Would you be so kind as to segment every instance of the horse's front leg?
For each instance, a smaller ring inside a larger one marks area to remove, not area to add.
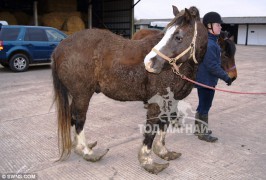
[[[153,143],[153,151],[156,155],[165,160],[170,161],[168,160],[173,160],[179,158],[181,155],[181,153],[177,153],[173,151],[170,151],[166,148],[165,143],[165,139],[167,131],[167,129],[169,125],[169,121],[163,120],[164,121],[160,121],[160,129],[158,133],[158,137],[156,138],[155,139]]]
[[[169,166],[169,163],[161,164],[154,162],[153,163],[152,154],[152,145],[155,137],[159,128],[158,124],[159,120],[158,118],[150,119],[148,118],[152,117],[156,117],[154,116],[152,116],[151,113],[152,112],[149,108],[147,116],[148,120],[147,120],[145,128],[143,144],[138,154],[138,158],[141,165],[145,170],[151,173],[156,174],[157,174],[162,171]]]
[[[146,125],[146,129],[145,131],[143,144],[139,152],[138,157],[140,163],[143,168],[147,171],[154,174],[157,174],[162,171],[169,166],[169,163],[163,164],[161,164],[154,162],[151,156],[152,154],[152,147],[153,141],[157,131],[158,126],[155,126],[159,124],[151,124],[147,123]]]

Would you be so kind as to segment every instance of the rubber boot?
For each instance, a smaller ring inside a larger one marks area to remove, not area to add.
[[[204,122],[206,123],[203,123],[199,121],[198,123],[200,131],[200,133],[198,135],[198,139],[208,142],[214,142],[218,140],[218,138],[216,137],[211,136],[208,132],[208,115],[199,115],[199,119]]]
[[[199,120],[198,122],[199,118],[199,114],[200,113],[196,112],[195,117],[195,128],[194,135],[199,136],[197,135],[201,132],[198,132],[201,130],[197,127],[199,127]],[[207,133],[209,134],[212,134],[212,131],[210,130],[209,129]]]

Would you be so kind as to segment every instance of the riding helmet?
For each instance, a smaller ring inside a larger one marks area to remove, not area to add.
[[[221,18],[220,14],[219,14],[216,12],[210,12],[206,14],[205,14],[203,18],[203,23],[207,28],[207,24],[212,23],[218,23],[222,24],[223,22]]]

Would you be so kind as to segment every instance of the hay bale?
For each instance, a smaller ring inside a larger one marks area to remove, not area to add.
[[[81,13],[76,11],[71,11],[73,12],[67,12],[69,13],[63,12],[54,12],[46,14],[43,15],[42,20],[42,25],[47,26],[55,27],[56,28],[60,30],[65,29],[63,30],[68,29],[63,27],[65,22],[69,19],[69,17],[75,16],[81,18],[82,14]],[[80,24],[80,20],[76,20],[78,21],[78,24]]]
[[[25,13],[21,11],[18,11],[13,13],[16,19],[18,24],[21,25],[28,25],[30,21],[30,16]]]
[[[71,33],[83,30],[84,28],[85,30],[85,25],[82,19],[80,18],[82,17],[74,16],[70,16],[65,22],[63,26],[63,30],[66,31],[68,31],[68,33]]]
[[[58,12],[52,12],[54,13],[50,13],[43,15],[42,19],[42,23],[44,26],[48,26],[56,28],[60,30],[61,28],[62,30],[62,26],[66,19],[67,18],[66,13]]]
[[[3,11],[5,12],[0,12],[0,20],[2,20],[7,21],[9,25],[17,25],[18,24],[16,19],[14,15],[7,11]]]

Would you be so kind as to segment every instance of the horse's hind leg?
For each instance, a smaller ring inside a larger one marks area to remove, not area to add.
[[[159,129],[158,137],[156,138],[155,139],[153,143],[153,151],[156,155],[165,160],[170,161],[168,160],[173,160],[179,158],[181,155],[181,153],[177,153],[173,151],[169,151],[165,146],[165,142],[166,132],[169,125],[169,120],[163,120],[159,122],[160,131]]]
[[[89,103],[91,96],[80,96],[78,97],[73,97],[71,108],[72,116],[71,125],[76,128],[74,128],[75,134],[73,144],[74,151],[78,154],[82,156],[86,160],[90,161],[95,162],[99,160],[106,154],[108,150],[101,154],[95,154],[95,152],[91,149],[96,146],[97,142],[95,142],[91,144],[87,144],[86,141],[84,130],[84,126],[86,119],[86,114],[88,109]]]
[[[152,147],[153,141],[156,135],[158,128],[158,123],[159,119],[158,118],[150,119],[152,117],[157,117],[152,115],[155,113],[151,113],[154,111],[149,108],[153,105],[149,105],[149,107],[147,115],[148,120],[147,121],[144,135],[144,139],[143,144],[139,152],[138,157],[140,163],[143,168],[147,171],[154,174],[157,174],[162,171],[169,166],[169,163],[163,164],[159,164],[155,162],[153,162],[153,160],[151,156],[152,154]]]

